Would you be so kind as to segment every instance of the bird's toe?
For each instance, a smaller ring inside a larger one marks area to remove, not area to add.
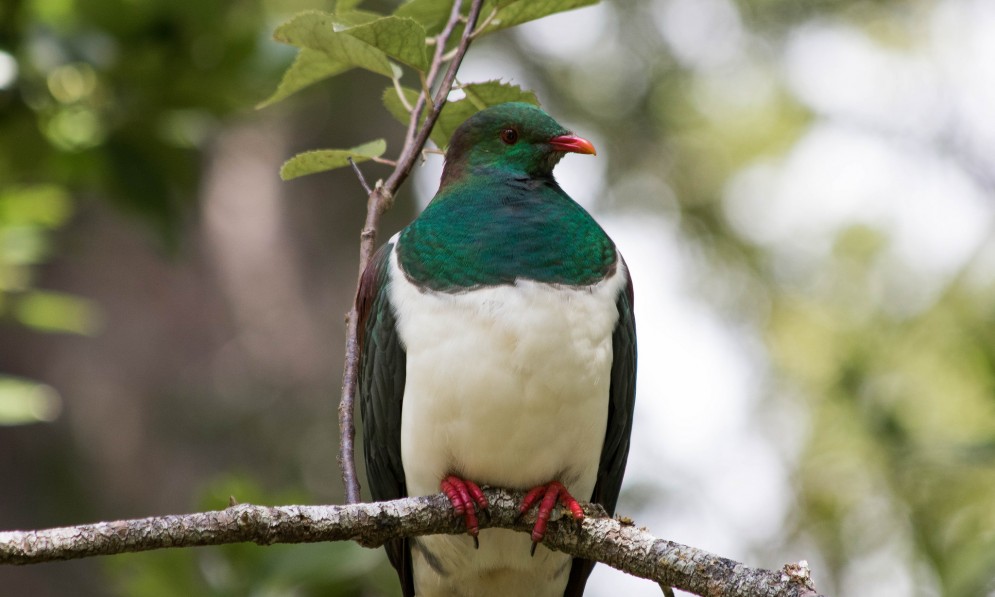
[[[452,505],[455,512],[463,517],[468,532],[474,539],[475,548],[479,545],[477,538],[479,531],[479,523],[477,517],[477,508],[485,512],[489,505],[486,497],[478,485],[471,481],[463,479],[455,475],[449,475],[440,482],[440,489],[447,497]]]
[[[569,510],[573,518],[578,521],[583,520],[585,515],[578,501],[573,497],[562,483],[558,481],[554,481],[547,484],[535,487],[527,493],[518,510],[522,515],[538,503],[538,512],[531,536],[533,541],[532,551],[534,555],[536,545],[542,541],[545,535],[547,524],[557,503],[559,503]]]

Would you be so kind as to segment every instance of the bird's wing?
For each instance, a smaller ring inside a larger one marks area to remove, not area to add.
[[[401,416],[406,370],[406,354],[397,331],[395,314],[389,302],[390,271],[389,267],[393,244],[388,243],[377,252],[362,275],[356,301],[359,318],[358,322],[360,358],[358,388],[364,435],[364,450],[368,483],[374,501],[398,499],[407,495],[401,452]],[[414,595],[409,544],[406,539],[392,539],[385,546],[388,555],[400,578],[404,597]]]
[[[636,362],[636,334],[633,308],[634,298],[632,281],[630,276],[625,288],[616,301],[619,316],[612,338],[613,358],[611,372],[608,420],[596,484],[590,501],[602,505],[609,515],[614,515],[629,450],[635,400]],[[593,560],[574,559],[564,597],[579,597],[583,594],[587,579],[594,566]]]

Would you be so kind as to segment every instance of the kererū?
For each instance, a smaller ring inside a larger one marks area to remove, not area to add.
[[[468,536],[439,535],[389,541],[386,548],[406,596],[581,596],[594,563],[539,546],[551,511],[562,503],[574,518],[584,518],[576,500],[595,502],[614,513],[629,449],[635,395],[636,347],[632,283],[626,265],[613,242],[592,217],[560,188],[551,171],[566,153],[595,154],[592,143],[570,133],[539,108],[525,103],[506,103],[481,110],[462,124],[452,135],[438,192],[419,217],[381,247],[362,276],[358,295],[360,363],[359,388],[368,483],[375,501],[445,492],[468,527]],[[479,485],[530,490],[521,509],[540,508],[532,536],[503,529],[482,529],[477,550],[477,512],[488,505]]]

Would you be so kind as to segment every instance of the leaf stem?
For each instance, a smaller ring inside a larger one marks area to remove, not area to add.
[[[476,39],[488,27],[498,14],[498,8],[495,6],[487,17],[484,18],[480,25],[476,27],[470,35],[471,39]]]
[[[392,81],[394,88],[399,100],[403,106],[409,114],[414,110],[410,103],[407,99],[405,95],[401,86],[399,78],[395,77],[391,79]]]

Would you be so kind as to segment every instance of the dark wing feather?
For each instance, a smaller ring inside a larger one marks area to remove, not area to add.
[[[631,276],[624,291],[620,294],[616,303],[619,316],[612,338],[613,359],[611,371],[609,410],[606,432],[597,479],[591,501],[602,505],[610,515],[614,515],[629,450],[635,399],[636,365],[636,335],[633,309],[634,297]],[[588,577],[596,564],[592,560],[574,558],[564,597],[582,597]]]
[[[385,501],[407,496],[401,453],[401,414],[406,372],[406,354],[396,330],[396,317],[389,300],[389,263],[393,245],[388,243],[377,252],[362,275],[356,301],[359,318],[358,324],[360,356],[358,390],[364,433],[364,450],[368,483],[374,501]],[[384,544],[388,557],[398,573],[404,597],[414,596],[409,543],[406,539],[393,539]]]

